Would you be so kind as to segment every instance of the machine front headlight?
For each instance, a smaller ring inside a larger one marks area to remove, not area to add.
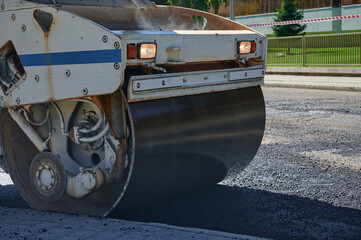
[[[239,42],[239,46],[238,51],[239,49],[239,54],[246,54],[251,52],[251,42],[249,41],[241,41],[243,42]]]
[[[252,53],[256,52],[256,48],[257,48],[256,42],[252,41],[242,41],[238,42],[238,54],[245,54]]]
[[[138,58],[143,59],[152,59],[156,57],[157,49],[157,45],[154,43],[141,43],[139,44],[138,45]]]

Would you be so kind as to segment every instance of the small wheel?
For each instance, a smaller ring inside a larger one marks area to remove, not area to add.
[[[35,194],[40,198],[45,201],[49,202],[53,202],[61,198],[65,192],[66,188],[67,181],[66,177],[66,173],[57,156],[49,152],[43,152],[36,155],[36,157],[32,161],[29,172],[30,183]]]

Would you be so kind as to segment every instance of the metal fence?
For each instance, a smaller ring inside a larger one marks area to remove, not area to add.
[[[299,65],[303,66],[316,65],[345,65],[354,66],[361,65],[361,33],[351,33],[347,34],[314,35],[312,35],[291,37],[269,38],[268,47],[268,65]]]

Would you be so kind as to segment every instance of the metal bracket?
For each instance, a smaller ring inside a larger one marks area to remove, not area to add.
[[[67,182],[66,191],[65,191],[67,194],[76,198],[81,198],[90,193],[101,187],[104,183],[104,175],[101,169],[97,167],[93,167],[95,168],[84,169],[80,169],[80,173],[74,176],[67,176]]]
[[[45,150],[49,149],[48,148],[46,141],[43,141],[39,135],[20,113],[11,108],[8,109],[8,110],[11,116],[14,120],[24,132],[32,142],[39,151],[42,152]]]

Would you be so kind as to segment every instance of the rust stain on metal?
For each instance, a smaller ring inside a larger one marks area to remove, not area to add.
[[[251,66],[264,65],[264,60],[257,58],[252,58],[248,60],[248,65]]]
[[[45,51],[47,58],[47,70],[48,88],[49,98],[54,98],[54,92],[53,77],[51,64],[49,54],[49,33],[51,32],[45,32],[44,30],[45,49]]]
[[[49,99],[53,99],[54,97],[54,91],[53,76],[50,58],[49,52],[50,54],[49,45],[49,39],[50,33],[52,29],[55,24],[54,23],[53,15],[50,13],[42,11],[43,10],[36,9],[33,13],[34,21],[42,31],[44,35],[44,44],[46,59],[47,76],[48,84],[48,89]],[[39,28],[34,28],[37,29]]]
[[[107,94],[109,95],[93,96],[90,97],[93,102],[103,111],[107,121],[108,121],[110,128],[110,130],[113,136],[116,136],[116,130],[115,132],[112,116],[112,112],[111,95]]]
[[[13,105],[11,101],[11,96],[7,95],[4,95],[6,100],[5,99],[6,106],[2,106],[5,108],[11,107]]]
[[[99,96],[90,96],[90,100],[92,100],[100,109],[104,111],[104,108],[101,100]]]
[[[123,176],[123,171],[125,164],[126,150],[127,142],[124,138],[122,142],[121,140],[120,143],[117,147],[116,154],[116,159],[111,172],[111,174],[110,172],[111,178],[115,178],[117,180],[121,180]]]
[[[92,99],[97,105],[101,104],[100,105],[100,107],[104,112],[104,114],[108,122],[113,136],[116,136],[113,121],[111,115],[112,117],[112,108],[111,99],[111,95],[103,95],[99,96],[92,97]],[[93,99],[97,99],[96,100],[95,102]]]
[[[109,123],[110,129],[111,132],[113,136],[116,136],[116,130],[115,132],[112,116],[112,112],[111,95],[107,94],[109,95],[93,96],[91,96],[90,99],[103,111],[107,121]]]
[[[121,90],[117,90],[117,91],[111,94],[96,96],[91,98],[96,104],[101,105],[100,107],[103,111],[106,118],[109,124],[111,133],[114,138],[120,140],[124,139],[125,133],[125,129],[124,125],[126,121],[125,118],[125,113],[121,110],[125,108],[124,104],[125,104],[123,99],[121,96]]]

